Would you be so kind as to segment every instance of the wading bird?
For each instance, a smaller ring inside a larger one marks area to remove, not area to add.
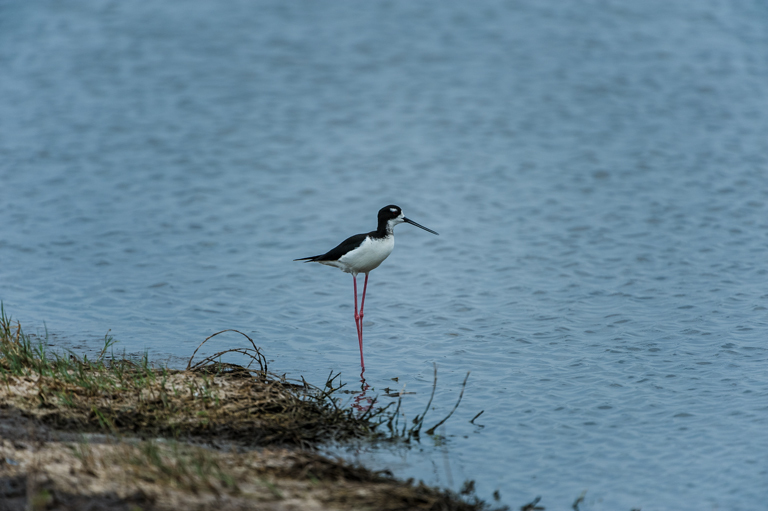
[[[355,317],[361,356],[361,365],[364,372],[363,343],[363,310],[369,272],[378,267],[390,254],[394,247],[394,226],[401,223],[409,223],[436,235],[439,234],[405,217],[400,207],[394,205],[390,205],[379,210],[377,229],[368,233],[351,236],[325,254],[298,259],[294,261],[316,262],[335,267],[353,275]],[[357,289],[356,278],[358,273],[365,273],[364,287],[359,312],[357,306]]]

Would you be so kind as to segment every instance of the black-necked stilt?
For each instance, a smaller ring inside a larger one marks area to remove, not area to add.
[[[381,209],[378,213],[378,226],[376,230],[368,233],[351,236],[325,254],[298,259],[294,261],[316,262],[335,267],[353,275],[354,293],[355,319],[360,347],[361,365],[364,371],[362,324],[364,303],[369,272],[378,267],[390,254],[394,247],[394,226],[401,223],[409,223],[436,235],[439,234],[405,217],[400,207],[394,205],[390,205]],[[365,273],[365,279],[364,288],[359,313],[357,307],[357,292],[356,277],[358,273]]]

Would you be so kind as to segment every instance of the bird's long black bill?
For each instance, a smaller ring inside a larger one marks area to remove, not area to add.
[[[433,234],[438,235],[440,235],[438,233],[415,222],[407,218],[403,218],[403,221],[425,230]]]

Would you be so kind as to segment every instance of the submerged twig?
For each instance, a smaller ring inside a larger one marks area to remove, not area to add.
[[[545,510],[545,507],[537,505],[540,500],[541,500],[541,496],[537,496],[533,501],[521,507],[521,511],[541,511]]]
[[[580,511],[579,508],[579,504],[583,502],[585,500],[585,496],[588,490],[584,490],[580,495],[574,502],[572,505],[572,509],[574,509],[574,511]]]
[[[481,416],[484,412],[484,410],[482,410],[472,418],[469,422],[472,424],[474,424],[474,421]]]
[[[464,391],[470,372],[468,372],[462,384],[462,388],[457,402],[454,407],[448,415],[442,420],[434,426],[425,432],[429,435],[433,435],[436,428],[446,422],[452,415],[458,407],[462,399]]]
[[[434,397],[436,389],[437,381],[437,367],[436,363],[433,363],[434,371],[432,392],[429,400],[423,413],[420,418],[418,415],[414,420],[414,427],[410,430],[414,437],[418,438],[422,426],[427,413],[430,407]]]

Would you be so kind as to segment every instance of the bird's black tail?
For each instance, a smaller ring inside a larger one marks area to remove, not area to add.
[[[294,261],[314,262],[318,260],[321,256],[319,255],[317,256],[313,256],[304,258],[294,259]]]

